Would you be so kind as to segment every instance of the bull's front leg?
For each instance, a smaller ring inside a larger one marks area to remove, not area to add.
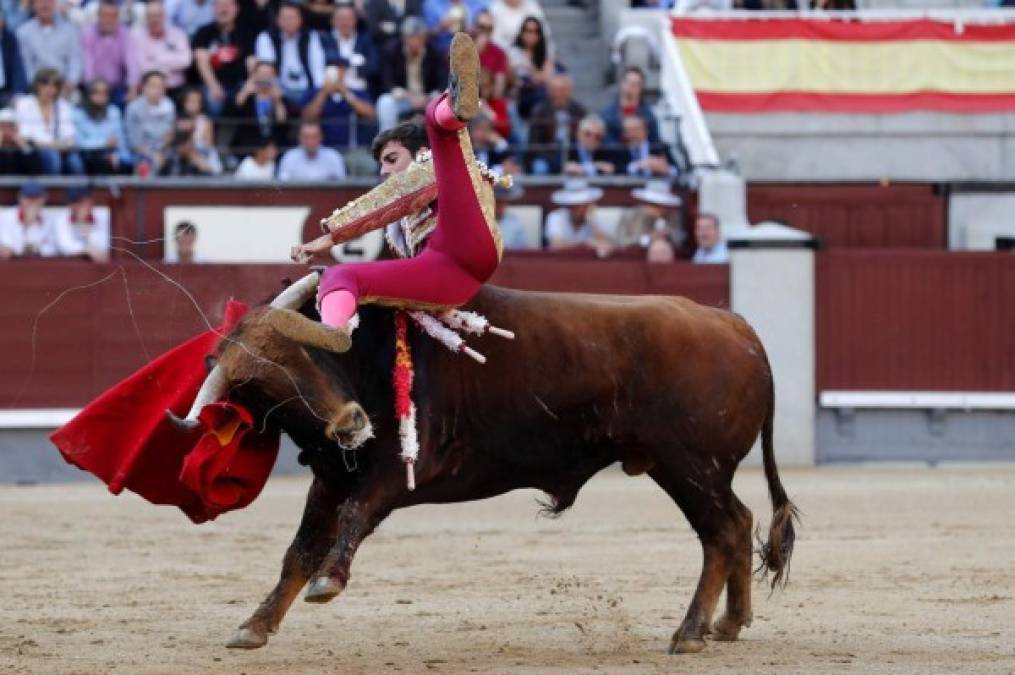
[[[336,541],[339,508],[344,496],[316,477],[309,490],[305,509],[297,532],[284,557],[280,578],[277,584],[257,609],[237,630],[229,641],[226,647],[253,649],[266,645],[269,634],[275,634],[290,605]]]
[[[339,510],[337,530],[339,534],[334,544],[318,568],[306,592],[305,601],[315,603],[328,602],[344,590],[348,582],[352,560],[360,544],[392,511],[397,501],[405,493],[404,474],[399,471],[389,471],[365,481],[352,493]]]

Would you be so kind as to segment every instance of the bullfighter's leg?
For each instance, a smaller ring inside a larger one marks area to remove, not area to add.
[[[280,579],[275,587],[252,615],[240,626],[227,644],[231,648],[257,648],[266,644],[270,635],[276,632],[290,605],[321,562],[337,538],[338,510],[343,497],[320,480],[315,479],[309,490],[304,513],[298,530],[284,557]]]
[[[752,515],[750,511],[735,495],[731,495],[731,507],[734,513],[733,524],[737,531],[733,537],[736,545],[726,590],[726,609],[724,614],[713,626],[713,639],[721,641],[737,640],[741,628],[750,626],[753,616],[751,607]]]
[[[680,470],[668,470],[665,465],[658,465],[648,473],[674,500],[681,509],[700,539],[703,550],[703,567],[698,584],[683,621],[672,637],[668,652],[674,654],[699,652],[705,648],[705,636],[711,633],[713,615],[721,593],[729,578],[738,545],[739,528],[734,527],[728,498],[732,493],[727,482],[724,488],[719,480],[710,482],[701,474],[693,484],[686,480],[686,465]]]
[[[328,602],[344,590],[349,580],[352,560],[360,544],[392,511],[398,498],[405,492],[404,472],[387,468],[363,479],[360,490],[353,492],[339,510],[337,529],[339,536],[317,569],[304,597],[306,602],[321,603]]]

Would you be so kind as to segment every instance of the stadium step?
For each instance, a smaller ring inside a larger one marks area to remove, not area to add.
[[[541,0],[557,50],[558,59],[566,66],[575,83],[575,98],[592,111],[598,110],[612,99],[613,92],[606,87],[605,76],[609,60],[609,39],[601,35],[598,13],[595,8],[599,3],[588,2],[589,8],[576,7],[563,0]]]

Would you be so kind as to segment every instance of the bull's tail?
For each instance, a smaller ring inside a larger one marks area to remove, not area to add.
[[[756,534],[758,539],[761,562],[756,572],[766,577],[769,572],[773,573],[771,584],[773,589],[778,585],[784,586],[788,579],[791,558],[795,540],[794,521],[799,521],[798,510],[788,497],[779,477],[774,455],[773,434],[775,402],[774,379],[769,365],[770,379],[769,405],[762,430],[763,465],[773,509],[773,515],[767,542],[761,539],[760,534]]]

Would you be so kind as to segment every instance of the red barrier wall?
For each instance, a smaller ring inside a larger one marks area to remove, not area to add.
[[[17,261],[0,265],[0,408],[75,407],[84,404],[159,353],[206,329],[202,313],[216,326],[229,297],[257,304],[281,289],[281,278],[303,275],[305,268],[284,266],[195,265],[187,266],[155,265],[152,269],[135,263],[100,265],[68,261]],[[685,263],[653,267],[636,261],[517,258],[507,256],[493,282],[506,286],[533,290],[685,295],[704,303],[722,306],[728,305],[728,269],[724,266],[697,266]]]
[[[809,184],[751,184],[748,188],[748,215],[751,222],[775,220],[809,232],[818,237],[825,246],[835,248],[922,248],[945,249],[947,241],[947,200],[941,189],[928,184],[891,184],[884,186],[875,184],[837,185]]]
[[[938,390],[1015,391],[1015,256],[999,253],[825,251],[818,255],[816,273],[817,390]]]

